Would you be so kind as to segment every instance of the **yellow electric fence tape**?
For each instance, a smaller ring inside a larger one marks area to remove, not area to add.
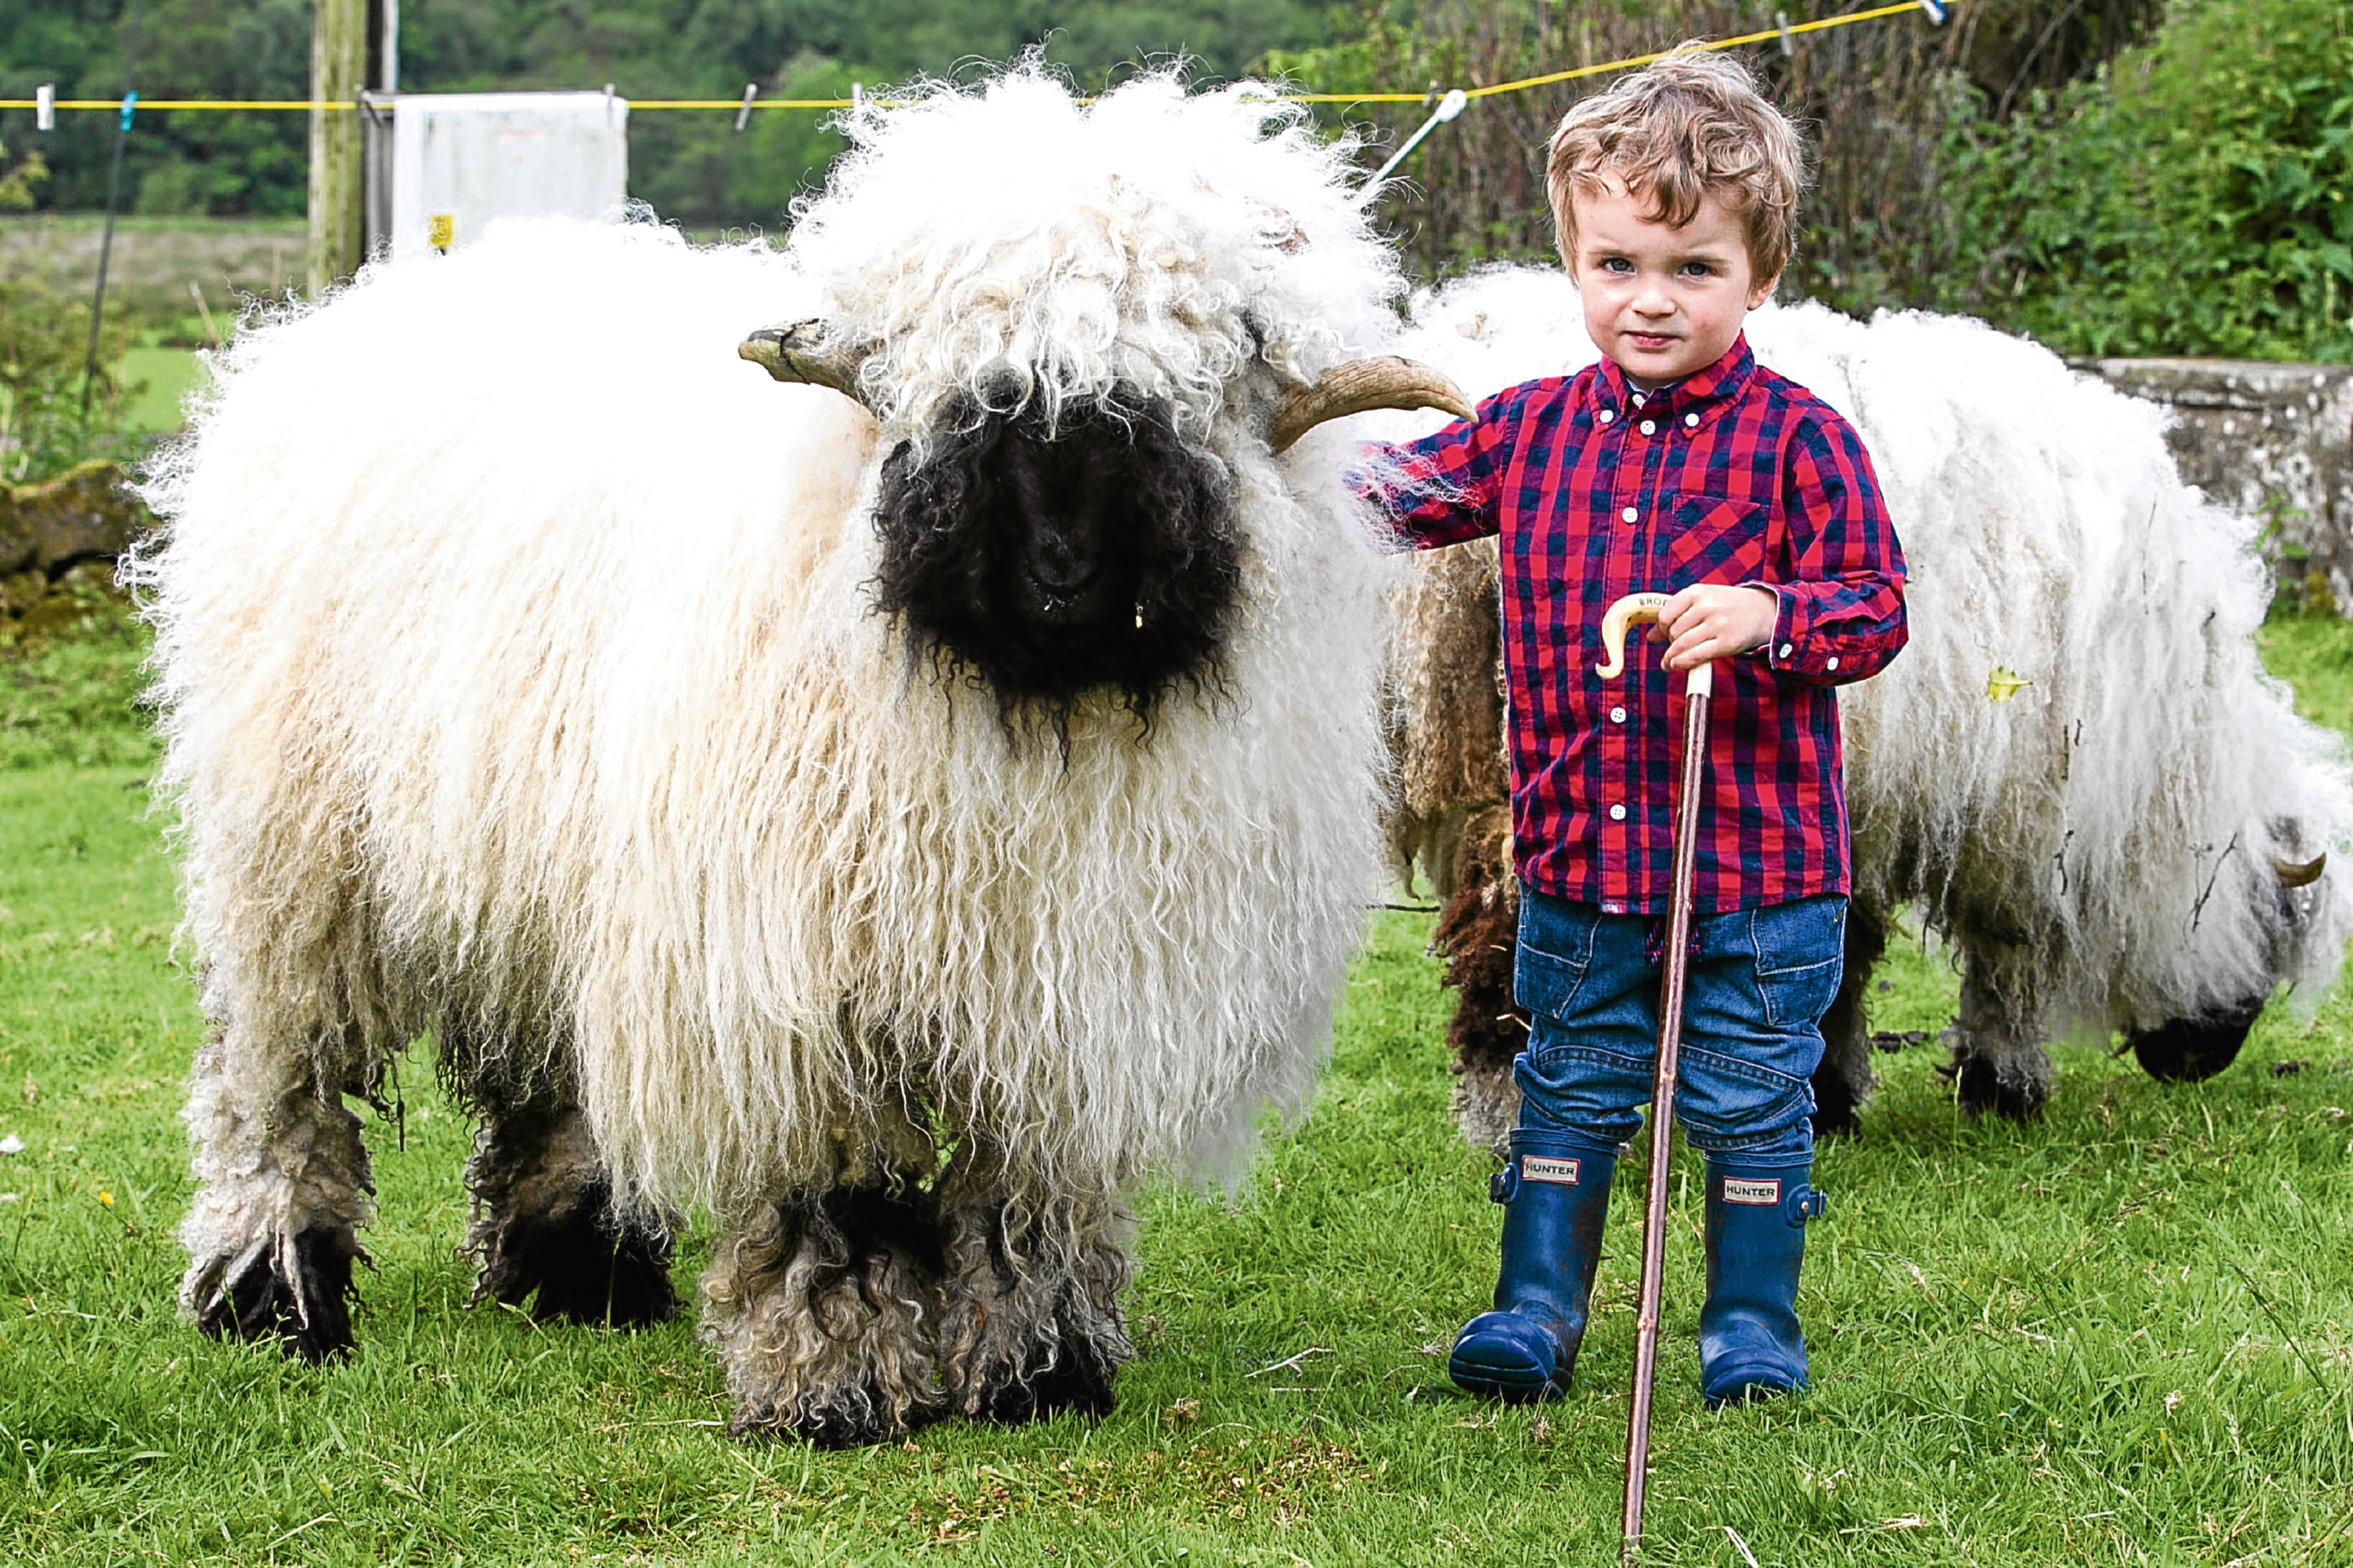
[[[351,111],[361,106],[353,101],[139,100],[138,110],[158,111]],[[1705,42],[1696,47],[1705,50],[1726,49],[1870,21],[1923,9],[1920,0],[1903,0],[1900,4]],[[1662,50],[1504,83],[1465,89],[1468,99],[1484,98],[1650,65],[1673,51]],[[1430,97],[1427,92],[1368,92],[1361,93],[1283,93],[1285,101],[1311,103],[1419,103]],[[719,99],[628,100],[631,113],[652,111],[744,111],[741,98]],[[818,111],[854,108],[860,102],[850,99],[757,99],[749,106],[754,111],[785,110]],[[54,106],[58,111],[120,111],[120,100],[58,100]],[[0,110],[37,108],[34,99],[0,99]],[[891,107],[891,101],[869,99],[862,101]]]

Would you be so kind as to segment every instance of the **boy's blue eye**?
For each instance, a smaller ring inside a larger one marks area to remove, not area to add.
[[[1633,269],[1630,260],[1621,257],[1611,257],[1602,260],[1601,266],[1605,271],[1616,273],[1625,273],[1631,272]]]

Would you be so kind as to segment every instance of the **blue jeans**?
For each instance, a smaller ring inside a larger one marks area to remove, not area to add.
[[[1675,1113],[1689,1144],[1709,1155],[1735,1157],[1744,1165],[1801,1165],[1812,1157],[1810,1079],[1824,1052],[1820,1022],[1841,986],[1847,900],[1832,894],[1771,906],[1694,916]],[[1533,1019],[1530,1044],[1514,1062],[1522,1128],[1543,1130],[1598,1154],[1611,1153],[1638,1130],[1652,1089],[1665,916],[1611,915],[1524,888],[1514,965],[1514,996]]]

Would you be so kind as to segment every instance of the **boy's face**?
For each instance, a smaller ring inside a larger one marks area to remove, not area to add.
[[[1644,388],[1672,382],[1712,364],[1728,350],[1740,332],[1745,314],[1768,299],[1778,277],[1755,280],[1741,217],[1711,194],[1690,222],[1679,229],[1646,216],[1653,205],[1610,178],[1600,191],[1574,196],[1575,241],[1571,276],[1581,295],[1588,333],[1597,347]]]

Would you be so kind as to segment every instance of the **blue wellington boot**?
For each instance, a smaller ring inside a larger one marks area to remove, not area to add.
[[[1804,1245],[1804,1222],[1823,1213],[1827,1197],[1808,1184],[1810,1165],[1751,1168],[1710,1160],[1707,1165],[1705,1239],[1707,1289],[1700,1321],[1702,1390],[1707,1407],[1801,1391],[1808,1386],[1808,1358],[1795,1307]]]
[[[1615,1161],[1536,1133],[1514,1131],[1507,1166],[1491,1179],[1491,1199],[1506,1206],[1494,1309],[1472,1319],[1460,1333],[1449,1359],[1449,1375],[1465,1392],[1519,1404],[1558,1397],[1567,1391],[1588,1319],[1590,1289],[1599,1258]]]

